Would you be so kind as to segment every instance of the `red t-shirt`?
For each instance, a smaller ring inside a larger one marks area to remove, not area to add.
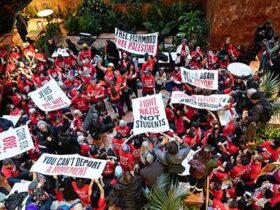
[[[83,112],[83,111],[87,111],[89,108],[89,100],[84,96],[82,95],[78,97],[74,97],[72,100],[73,106],[77,109],[78,109]]]
[[[133,160],[137,162],[138,161],[140,160],[140,153],[141,149],[136,149],[134,145],[132,144],[128,145],[130,146],[130,150],[133,157]]]
[[[142,72],[146,70],[148,67],[152,72],[154,67],[155,61],[156,60],[152,60],[148,62],[145,62],[142,66],[141,70]]]
[[[91,59],[92,58],[92,54],[90,49],[86,50],[82,50],[79,54],[80,61],[81,60],[83,60],[87,57]]]
[[[248,167],[248,169],[244,175],[245,178],[249,178],[253,181],[251,181],[246,184],[253,184],[254,180],[259,176],[262,169],[262,165],[261,164],[257,164],[252,161],[251,162]]]
[[[127,126],[124,127],[116,126],[115,129],[117,133],[118,133],[118,132],[122,134],[123,137],[127,137],[130,133],[130,128]]]
[[[270,141],[266,141],[261,144],[260,145],[261,148],[263,148],[263,152],[261,152],[262,157],[263,155],[264,160],[267,160],[271,158],[275,161],[277,161],[279,152],[280,152],[280,148],[274,149],[271,147],[271,143]]]
[[[144,75],[142,78],[142,87],[144,92],[152,92],[154,90],[155,84],[155,80],[154,76],[150,75],[151,76]]]
[[[121,149],[122,149],[122,145],[125,140],[125,139],[122,138],[122,139],[113,138],[112,141],[113,146],[114,150],[114,152],[118,157]]]
[[[280,193],[278,191],[279,185],[275,184],[273,186],[273,196],[270,200],[269,203],[272,205],[274,205],[280,202]]]
[[[174,121],[175,120],[175,116],[172,109],[170,107],[166,107],[165,110],[167,119],[169,120],[167,121]]]
[[[92,102],[97,102],[103,100],[105,97],[105,92],[103,87],[98,85],[97,84],[94,88],[92,85],[89,85],[87,88],[87,93],[91,95],[92,95],[91,98]],[[104,96],[100,98],[96,98],[96,96],[101,96],[99,95],[104,95]]]
[[[213,198],[216,199],[221,200],[223,196],[223,190],[221,189],[219,190],[211,190],[211,194],[215,197]]]
[[[90,185],[86,184],[81,188],[78,188],[77,186],[77,182],[75,181],[73,181],[72,184],[74,190],[77,194],[81,200],[82,202],[85,206],[90,205],[91,201],[91,199],[88,193],[89,193],[89,186]]]
[[[279,169],[275,171],[273,175],[275,179],[279,184],[280,182],[280,167]]]
[[[133,168],[134,164],[133,157],[130,153],[126,153],[121,150],[120,151],[119,153],[120,157],[120,166],[121,166],[123,170],[128,171],[129,171]]]
[[[186,129],[185,129],[184,125],[183,116],[178,117],[180,118],[175,119],[176,133],[179,134],[180,134],[184,133]]]
[[[94,76],[95,72],[96,74],[96,69],[92,64],[84,63],[83,65],[82,63],[83,70],[83,74],[84,72],[85,76]]]
[[[247,169],[247,166],[237,165],[233,167],[230,171],[229,175],[232,179],[236,179],[242,177],[240,176],[244,175]]]
[[[214,210],[227,210],[227,209],[221,201],[217,199],[213,199],[213,207],[212,205],[213,209]]]
[[[115,164],[111,161],[107,161],[107,162],[104,169],[102,174],[105,175],[110,175],[114,173],[115,169]]]
[[[108,87],[110,83],[111,82],[115,80],[115,75],[113,71],[106,71],[106,72],[104,76],[104,80],[106,83]]]

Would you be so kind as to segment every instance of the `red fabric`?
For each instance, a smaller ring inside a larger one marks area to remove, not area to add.
[[[2,166],[2,168],[1,172],[6,179],[7,177],[7,179],[11,177],[16,178],[18,175],[19,177],[19,172],[14,164],[12,168],[7,168],[6,166]]]
[[[120,166],[121,166],[123,170],[128,171],[132,170],[134,165],[133,157],[130,153],[126,153],[121,150],[120,151],[119,153],[120,157]]]
[[[90,49],[86,50],[82,50],[79,54],[80,61],[81,60],[83,60],[87,57],[91,59],[92,58],[92,54]]]
[[[264,160],[267,160],[271,158],[275,161],[277,161],[279,152],[280,152],[280,148],[274,149],[271,147],[271,143],[270,141],[266,141],[261,144],[260,145],[260,146],[263,150],[263,152],[261,152],[262,157],[263,155]]]
[[[101,86],[97,85],[93,87],[94,86],[90,85],[87,88],[87,93],[91,95],[92,95],[91,98],[92,102],[97,102],[102,100],[105,99],[105,94],[104,88]],[[99,95],[104,95],[102,98],[98,98],[95,96],[101,96]]]
[[[89,108],[89,104],[90,106],[89,100],[84,96],[82,95],[78,97],[75,97],[72,99],[72,103],[76,110],[77,109],[78,109],[83,112],[83,111],[87,111]]]
[[[67,62],[67,60],[63,58],[56,58],[54,63],[56,67],[57,66],[60,68],[64,68]]]
[[[273,175],[275,179],[279,184],[280,182],[280,168],[276,171],[275,171]]]
[[[211,190],[211,194],[215,197],[213,198],[216,199],[221,200],[223,196],[223,190],[221,189],[219,190]]]
[[[183,134],[185,131],[186,130],[184,126],[183,116],[178,117],[180,118],[175,119],[176,133],[179,134]]]
[[[233,167],[230,171],[229,176],[233,179],[237,179],[241,177],[246,171],[247,170],[247,166],[237,165]]]
[[[80,154],[83,155],[87,155],[88,154],[90,150],[90,146],[88,144],[84,143],[85,144],[80,145]]]
[[[269,202],[272,206],[280,202],[280,193],[278,191],[280,185],[274,184],[273,187],[273,196],[270,200]]]
[[[175,116],[172,109],[170,107],[166,107],[165,112],[166,112],[166,116],[168,121],[174,121],[175,120]]]
[[[146,62],[142,65],[141,72],[143,72],[148,68],[152,71],[153,71],[154,65],[155,64],[155,60],[151,60],[151,61]]]
[[[108,160],[106,164],[102,174],[105,175],[110,175],[114,173],[115,169],[115,165],[112,161]]]
[[[107,208],[106,200],[104,198],[100,198],[98,201],[98,208],[94,208],[94,210],[106,210]]]
[[[113,138],[112,141],[114,152],[118,157],[120,153],[120,150],[122,149],[122,145],[125,140],[125,139],[122,138],[122,139]]]
[[[248,184],[253,184],[255,179],[259,176],[262,169],[262,165],[261,164],[257,164],[252,161],[251,162],[248,167],[248,172],[247,170],[243,177],[248,178],[250,178],[252,181],[245,183]]]
[[[214,210],[227,210],[227,209],[221,201],[217,199],[213,199],[213,207],[212,205],[213,209]]]
[[[117,126],[115,128],[116,132],[121,133],[123,137],[125,137],[129,136],[130,132],[130,128],[127,126],[123,127]]]
[[[144,92],[152,92],[154,90],[155,86],[155,80],[154,76],[151,75],[147,76],[149,75],[144,75],[142,78],[142,87]]]
[[[85,63],[82,64],[83,70],[84,71],[90,72],[88,73],[93,77],[94,76],[96,72],[96,68],[91,64]]]
[[[72,181],[72,185],[74,190],[78,195],[82,202],[85,206],[90,205],[91,201],[90,197],[88,193],[89,193],[89,186],[90,185],[86,184],[81,188],[79,188],[77,187],[77,183],[76,181]]]
[[[114,82],[116,78],[114,72],[112,71],[106,71],[105,75],[104,76],[104,80],[106,83],[108,87],[109,85],[113,80]]]
[[[140,153],[141,149],[136,149],[134,145],[132,144],[128,145],[130,146],[130,150],[134,161],[139,161],[140,159]]]

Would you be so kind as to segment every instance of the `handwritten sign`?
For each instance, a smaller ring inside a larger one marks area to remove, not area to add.
[[[9,129],[9,130],[2,133],[0,133],[0,160],[1,160],[13,157],[23,153],[35,147],[34,146],[34,145],[27,125],[13,129]]]
[[[52,79],[48,82],[42,87],[30,93],[29,94],[29,95],[35,104],[43,111],[53,111],[68,107],[70,106],[71,102],[69,99],[61,89],[54,79]]]
[[[184,82],[192,85],[198,87],[206,89],[215,90],[219,89],[218,88],[218,71],[214,70],[190,70],[183,67],[180,67],[181,71],[182,82]]]
[[[158,35],[158,33],[144,34],[131,34],[121,30],[115,28],[115,39],[117,47],[118,48],[134,54],[143,55],[147,53],[152,55],[156,55],[157,51]]]
[[[229,97],[230,96],[226,94],[216,95],[211,95],[207,96],[199,95],[188,95],[183,92],[179,91],[176,91],[172,92],[171,100],[171,104],[184,104],[194,108],[200,109],[204,109],[214,111],[222,109],[222,108],[228,104]]]

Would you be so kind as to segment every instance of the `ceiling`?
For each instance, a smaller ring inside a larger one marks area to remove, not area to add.
[[[13,24],[14,17],[17,12],[21,10],[31,2],[33,0],[0,0],[0,36],[7,33],[10,33],[12,28]]]

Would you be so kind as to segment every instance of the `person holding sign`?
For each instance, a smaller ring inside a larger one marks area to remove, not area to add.
[[[84,179],[79,178],[71,183],[75,191],[78,195],[81,200],[83,205],[87,207],[88,207],[92,204],[91,203],[92,187],[94,183],[94,180],[91,180],[90,184],[86,184]]]

